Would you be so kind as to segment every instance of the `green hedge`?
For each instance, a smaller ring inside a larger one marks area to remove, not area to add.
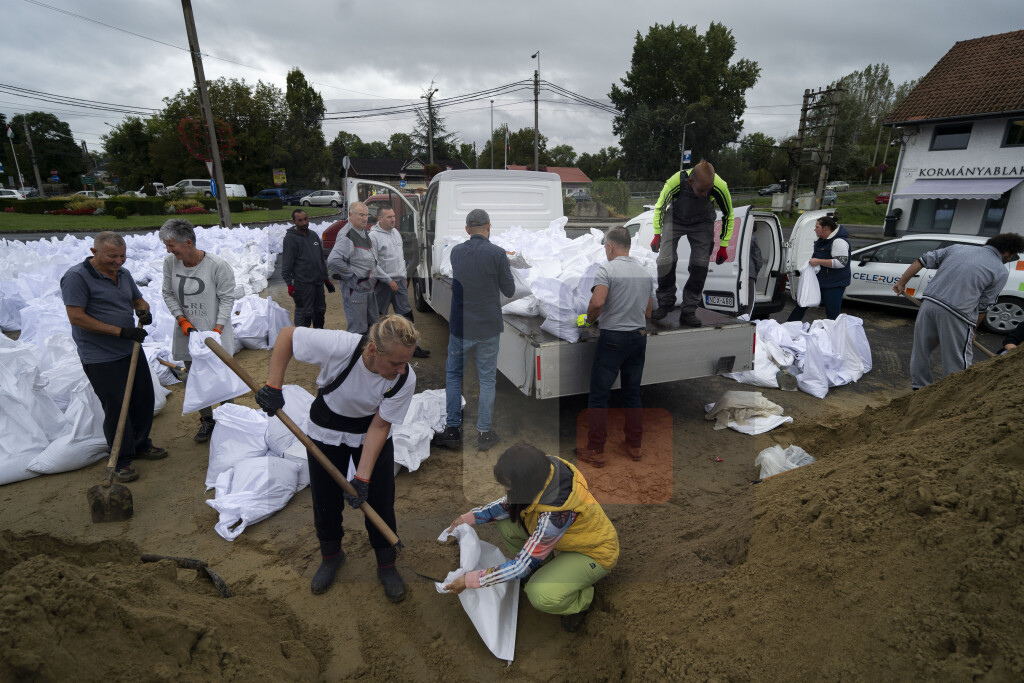
[[[279,210],[283,208],[283,201],[279,198],[262,199],[252,198],[230,197],[228,201],[230,211],[241,213],[244,209],[243,204],[254,205],[266,210]],[[218,201],[214,198],[197,197],[205,209],[216,210]]]
[[[13,204],[15,213],[36,214],[43,214],[47,211],[59,210],[64,208],[69,203],[69,199],[65,198],[63,199],[36,199],[20,201],[16,199]]]
[[[112,213],[117,207],[124,207],[128,214],[149,215],[159,215],[164,213],[164,207],[167,201],[166,198],[160,197],[149,198],[129,197],[118,197],[105,200],[105,209],[108,213]]]

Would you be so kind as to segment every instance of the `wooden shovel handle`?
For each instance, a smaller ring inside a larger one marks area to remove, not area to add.
[[[102,483],[103,488],[109,488],[111,485],[126,424],[127,415],[141,346],[139,342],[134,342],[130,363],[130,367],[118,422]],[[140,322],[137,327],[143,327]]]
[[[972,342],[973,346],[985,354],[989,358],[994,358],[997,356],[987,348],[975,340],[972,334]],[[916,298],[908,293],[904,290],[902,294],[919,308],[922,306],[921,302]]]
[[[299,440],[346,493],[352,496],[357,496],[356,491],[340,471],[330,461],[307,435],[301,431],[288,415],[282,410],[277,410],[276,415],[281,421]],[[214,338],[207,338],[204,343],[233,371],[255,392],[261,388],[230,354]],[[361,511],[389,542],[398,549],[404,546],[398,537],[368,503],[364,502],[360,507]]]

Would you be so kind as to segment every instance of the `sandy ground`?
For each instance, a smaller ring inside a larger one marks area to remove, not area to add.
[[[142,477],[132,485],[136,515],[124,524],[91,524],[85,491],[101,479],[101,466],[0,487],[0,680],[282,680],[655,680],[1020,680],[1024,675],[1022,567],[1024,500],[1021,382],[1024,358],[1001,359],[910,396],[906,376],[910,322],[897,316],[868,326],[876,369],[855,386],[836,388],[822,401],[801,393],[764,392],[796,418],[794,426],[756,437],[712,429],[701,408],[738,384],[718,377],[646,388],[648,458],[638,467],[614,452],[614,422],[607,469],[586,472],[619,532],[622,552],[618,567],[598,589],[595,605],[580,633],[563,633],[558,620],[521,602],[515,663],[507,667],[486,650],[456,599],[440,595],[412,569],[434,576],[455,556],[431,541],[458,514],[500,495],[489,471],[501,448],[478,454],[470,437],[463,452],[435,450],[419,471],[397,477],[398,533],[409,548],[398,560],[411,592],[399,606],[384,600],[359,513],[345,514],[347,562],[329,593],[313,597],[308,583],[319,562],[308,488],[296,495],[285,509],[228,544],[212,531],[217,518],[203,491],[208,447],[192,442],[197,416],[179,416],[183,390],[178,384],[154,424],[154,441],[172,452],[164,461],[136,463]],[[544,402],[525,397],[499,376],[495,427],[506,446],[521,439],[570,459],[586,397]],[[798,443],[820,462],[754,486],[756,453],[774,443]],[[447,325],[431,313],[416,318],[432,358],[418,362],[419,390],[442,387]],[[167,564],[140,565],[138,552],[195,557],[211,563],[237,595],[226,601],[197,573]],[[269,352],[243,351],[236,357],[255,378],[265,378]],[[287,380],[313,389],[315,368],[292,362]],[[328,327],[344,327],[337,294],[329,297]],[[476,383],[468,379],[466,425],[475,425]],[[493,528],[480,535],[497,544]]]

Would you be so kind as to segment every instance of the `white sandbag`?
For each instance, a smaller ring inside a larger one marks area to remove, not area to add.
[[[0,281],[0,331],[7,332],[21,330],[21,311],[27,304],[16,282],[12,281]]]
[[[539,302],[534,296],[530,295],[505,304],[502,308],[502,315],[517,315],[525,317],[531,317],[541,315],[541,310]]]
[[[852,344],[852,352],[856,353],[860,361],[864,374],[870,372],[873,366],[872,356],[870,346],[864,329],[863,322],[861,318],[843,313],[837,318],[836,323],[845,325],[849,339]]]
[[[72,390],[70,401],[65,416],[70,424],[69,430],[55,439],[27,465],[27,469],[40,474],[52,474],[80,469],[108,456],[109,450],[103,431],[104,414],[100,402],[88,380],[83,377],[79,384]]]
[[[273,347],[280,332],[280,330],[292,324],[289,312],[274,301],[270,296],[267,297],[268,313],[268,346]]]
[[[806,347],[806,351],[800,364],[799,372],[792,373],[796,377],[799,389],[818,398],[823,398],[828,394],[829,383],[826,371],[824,356],[817,343],[813,343],[809,340]]]
[[[857,381],[864,375],[864,369],[860,354],[851,338],[845,321],[835,320],[829,320],[815,321],[815,324],[820,323],[828,336],[832,352],[835,358],[835,381],[830,377],[831,386],[837,386]]]
[[[219,475],[243,460],[265,456],[268,450],[265,439],[268,420],[266,415],[261,411],[234,404],[223,404],[213,410],[213,416],[217,423],[210,440],[208,469],[205,482],[207,491],[215,486]]]
[[[250,388],[205,345],[204,340],[210,337],[220,342],[220,335],[212,331],[201,332],[197,331],[189,335],[189,351],[192,361],[183,401],[182,414],[187,414],[239,396],[248,392]]]
[[[300,467],[290,460],[266,455],[258,458],[250,458],[237,462],[233,467],[219,474],[216,484],[217,498],[206,501],[209,506],[218,511],[220,517],[214,529],[226,541],[233,541],[250,525],[265,519],[284,507],[296,492]]]
[[[541,326],[541,330],[574,344],[579,338],[579,329],[576,322],[577,315],[574,306],[574,289],[561,280],[550,278],[538,278],[532,285],[533,294],[538,300],[546,319]]]
[[[156,378],[156,383],[162,386],[168,386],[179,383],[181,381],[176,377],[170,368],[160,363],[161,360],[172,363],[180,368],[184,367],[183,363],[179,361],[174,361],[171,353],[168,347],[163,345],[146,343],[143,347],[145,351],[147,359]]]
[[[281,457],[289,460],[300,466],[297,485],[297,491],[302,489],[310,485],[308,454],[306,448],[297,438],[284,452]]]
[[[254,295],[250,295],[235,301],[232,313],[232,325],[235,337],[241,346],[248,349],[267,349],[269,326],[266,300]]]
[[[782,415],[785,409],[765,398],[760,392],[726,391],[715,404],[705,404],[705,420],[716,420],[715,430],[730,428],[747,435],[755,435],[767,432],[783,424],[794,422],[792,417]]]
[[[315,397],[303,388],[297,385],[284,385],[282,389],[285,401],[284,411],[303,433],[307,430],[309,418],[309,411]],[[297,437],[287,428],[281,420],[274,417],[270,417],[268,423],[265,436],[266,444],[270,452],[278,456],[282,456],[292,443],[297,441]]]
[[[492,586],[465,590],[459,594],[460,602],[486,646],[496,657],[511,663],[514,658],[519,596],[519,579]],[[480,540],[473,526],[461,523],[450,535],[446,529],[437,539],[442,542],[453,536],[458,539],[460,547],[460,567],[449,573],[444,582],[434,584],[438,593],[447,593],[443,587],[468,572],[485,569],[503,564],[508,559],[496,546]]]
[[[430,456],[430,441],[434,434],[444,429],[446,416],[446,402],[445,389],[436,389],[416,393],[413,397],[403,423],[392,427],[395,463],[413,471],[417,470],[421,463]]]
[[[5,435],[0,441],[0,485],[16,482],[38,476],[38,473],[28,470],[27,466],[49,445],[49,440],[23,405],[0,395],[0,434]]]
[[[778,388],[776,376],[779,370],[773,359],[783,367],[788,369],[793,362],[793,356],[768,339],[763,339],[758,335],[755,346],[754,365],[751,370],[725,374],[725,376],[741,383],[770,388]]]
[[[147,363],[150,374],[154,392],[154,416],[160,413],[166,405],[168,396],[172,392],[160,383],[158,374],[152,363]]]
[[[821,305],[821,298],[819,285],[816,274],[819,267],[810,265],[807,261],[799,270],[798,286],[797,291],[797,305],[803,307],[815,307]]]
[[[511,271],[515,286],[515,290],[512,296],[507,297],[503,294],[500,295],[500,304],[503,306],[509,303],[531,295],[531,290],[529,278],[531,272],[529,268],[512,268]]]
[[[763,479],[802,466],[812,463],[816,460],[800,447],[791,445],[784,450],[778,445],[774,445],[760,452],[754,462],[755,467],[760,467],[759,478]]]
[[[24,364],[30,357],[20,354],[15,361],[10,363],[0,362],[0,401],[10,401],[18,403],[31,417],[31,421],[43,431],[48,443],[62,434],[68,428],[69,423],[51,397],[44,392],[45,382],[41,379],[38,366]],[[8,362],[14,356],[7,348],[0,355]]]
[[[70,402],[72,390],[83,380],[88,380],[76,351],[66,355],[58,362],[40,374],[41,380],[45,383],[44,392],[53,400],[55,404],[62,412],[66,412]]]

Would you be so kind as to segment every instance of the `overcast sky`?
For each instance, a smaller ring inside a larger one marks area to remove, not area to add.
[[[888,63],[895,83],[923,76],[957,41],[1024,28],[1024,3],[1019,0],[898,0],[837,3],[804,0],[696,2],[677,0],[623,3],[556,0],[501,3],[478,0],[428,0],[406,3],[353,0],[233,0],[192,0],[207,78],[229,77],[268,81],[284,89],[287,70],[297,65],[321,92],[328,112],[417,102],[432,79],[442,99],[532,78],[537,61],[530,56],[539,49],[541,78],[583,95],[605,101],[611,85],[626,74],[638,30],[643,35],[653,23],[695,25],[702,34],[713,20],[727,25],[737,40],[736,58],[752,59],[762,66],[761,78],[748,93],[745,131],[760,131],[777,138],[796,131],[803,90],[825,86],[845,74],[876,62]],[[180,1],[170,0],[3,0],[3,29],[0,35],[0,83],[78,98],[158,108],[165,97],[194,82],[186,38]],[[608,113],[552,100],[554,95],[541,92],[540,129],[552,146],[566,142],[582,153],[617,144]],[[102,133],[123,115],[37,102],[0,91],[0,110],[8,115],[33,110],[51,111],[70,123],[76,137],[98,147]],[[442,109],[449,128],[463,141],[485,144],[490,126],[490,104],[487,100]],[[414,116],[325,123],[327,140],[343,129],[367,140],[386,140],[393,132],[411,132]],[[533,124],[532,90],[495,98],[494,125],[507,122],[513,130]]]

